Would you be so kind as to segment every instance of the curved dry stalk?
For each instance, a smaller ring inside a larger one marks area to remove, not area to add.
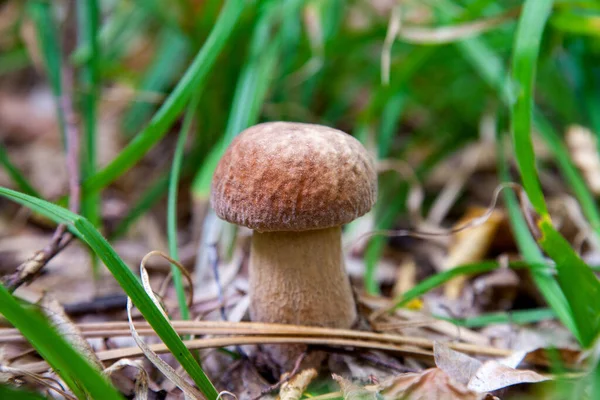
[[[138,347],[139,355],[144,355],[161,372],[181,390],[182,390],[187,398],[202,398],[201,392],[189,383],[179,374],[165,361],[158,356],[155,351],[152,350],[151,347],[144,342],[138,333],[134,325],[131,315],[133,304],[130,298],[128,298],[127,305],[127,312],[131,334]],[[152,292],[149,293],[153,301],[157,301],[154,297]],[[164,344],[165,349],[169,350]],[[141,276],[145,276],[143,272]]]
[[[138,370],[137,376],[135,382],[135,387],[134,391],[136,400],[147,400],[148,396],[148,383],[149,379],[148,374],[143,365],[142,361],[138,360],[133,361],[125,358],[116,362],[109,367],[104,369],[103,373],[109,377],[114,373],[123,369],[127,367],[132,367]]]
[[[351,243],[346,245],[346,249],[352,248],[363,241],[375,236],[381,235],[387,237],[409,237],[425,239],[442,236],[449,236],[473,227],[479,226],[486,222],[495,211],[499,196],[502,190],[507,189],[512,189],[518,194],[528,225],[533,233],[537,235],[537,229],[530,210],[524,211],[528,206],[529,202],[528,198],[521,185],[513,182],[505,182],[500,184],[496,187],[492,196],[492,200],[485,213],[478,217],[472,219],[465,223],[450,229],[442,229],[435,231],[427,231],[415,229],[389,230],[377,230],[365,233]]]
[[[520,14],[521,7],[517,7],[509,10],[499,15],[481,19],[474,21],[447,26],[435,27],[404,26],[398,33],[398,39],[409,43],[428,44],[438,44],[449,43],[469,38],[489,31],[509,21]]]
[[[194,287],[193,280],[188,270],[178,261],[172,258],[163,252],[159,250],[153,250],[146,254],[143,258],[141,262],[141,267],[145,267],[148,259],[153,256],[157,256],[161,257],[177,267],[188,282],[189,286],[188,287],[189,293],[188,302],[187,304],[189,308],[192,305],[194,297]],[[172,277],[172,272],[170,272],[166,279],[163,282],[158,292],[162,294],[166,291],[166,287],[170,281]]]
[[[188,382],[170,365],[156,354],[142,339],[134,325],[132,314],[133,302],[129,296],[127,299],[127,310],[128,324],[131,335],[138,346],[138,351],[145,356],[159,370],[184,393],[186,398],[203,398],[202,393],[193,385]],[[140,277],[145,291],[152,301],[167,320],[169,321],[168,317],[153,292],[145,265],[148,258],[154,255],[159,255],[176,265],[188,279],[190,283],[190,303],[193,298],[193,287],[191,277],[180,263],[160,251],[152,251],[143,258],[140,264]],[[164,348],[168,350],[167,346],[163,344]]]

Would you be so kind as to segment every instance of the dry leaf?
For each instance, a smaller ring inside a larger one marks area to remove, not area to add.
[[[470,380],[468,384],[468,388],[474,391],[481,393],[490,392],[510,386],[523,383],[535,383],[550,380],[550,378],[541,375],[534,371],[528,370],[520,370],[504,365],[495,360],[491,360],[484,363],[482,366]]]
[[[403,374],[392,379],[382,382],[380,395],[386,400],[430,400],[434,399],[441,400],[481,400],[486,398],[486,396],[475,392],[469,389],[463,384],[457,382],[450,378],[446,372],[439,368],[431,368],[419,373],[413,373]]]
[[[476,296],[476,303],[482,307],[491,309],[495,311],[509,309],[512,305],[517,293],[518,286],[520,282],[519,277],[516,272],[508,268],[500,268],[489,273],[483,275],[473,280],[472,287]]]
[[[449,347],[436,342],[434,345],[434,359],[437,367],[444,371],[449,377],[462,384],[467,385],[472,377],[482,365],[480,361],[463,353],[450,349]]]
[[[587,184],[592,192],[596,195],[600,195],[600,157],[598,153],[597,141],[595,135],[587,128],[577,125],[573,125],[568,128],[565,139],[574,163],[581,171]]]
[[[402,262],[398,268],[397,277],[396,282],[393,289],[393,293],[394,297],[396,297],[403,294],[409,290],[414,286],[416,282],[417,270],[417,266],[413,256]]]
[[[504,215],[499,211],[494,210],[484,222],[473,227],[462,230],[453,235],[453,241],[442,267],[443,270],[448,270],[460,265],[480,261],[487,253],[494,237],[504,217]],[[445,293],[448,298],[455,299],[459,297],[467,277],[465,276],[460,276],[448,282],[445,287]],[[468,210],[461,220],[455,226],[462,226],[484,215],[489,210],[479,207],[475,207]]]
[[[50,295],[46,294],[40,301],[40,306],[44,314],[61,335],[82,355],[95,367],[100,371],[104,369],[103,365],[92,348],[83,336],[79,328],[69,319],[60,303]]]
[[[447,373],[453,379],[466,385],[468,389],[478,393],[487,393],[510,386],[522,383],[533,383],[545,381],[551,379],[533,371],[515,369],[527,355],[526,351],[516,352],[510,356],[500,360],[490,360],[482,363],[474,358],[451,349],[446,345],[436,342],[434,345],[434,352],[436,365]]]

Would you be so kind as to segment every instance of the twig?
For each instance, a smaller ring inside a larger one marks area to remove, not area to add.
[[[90,301],[72,303],[64,305],[64,309],[67,314],[71,316],[77,316],[84,315],[89,313],[96,314],[118,310],[123,310],[126,306],[127,300],[127,296],[123,294],[116,294],[95,298]]]
[[[302,362],[308,354],[308,351],[303,351],[298,357],[295,362],[294,366],[291,372],[281,379],[276,383],[265,388],[255,397],[251,400],[258,400],[264,396],[264,395],[268,394],[273,391],[279,389],[279,387],[294,377],[298,372],[300,368]]]
[[[59,111],[64,117],[64,125],[66,141],[66,166],[69,178],[69,209],[75,213],[79,213],[80,203],[80,173],[79,162],[80,152],[79,133],[75,113],[72,107],[72,85],[73,71],[69,68],[63,68],[61,72],[63,84],[63,94],[61,98],[57,99]],[[4,283],[8,290],[12,292],[25,283],[32,281],[40,272],[44,266],[70,243],[73,238],[64,224],[60,224],[56,229],[49,244],[41,250],[35,252],[33,256],[18,266],[15,272],[4,279]]]
[[[36,251],[34,255],[19,265],[14,273],[4,278],[3,283],[11,293],[24,283],[28,283],[39,274],[41,270],[50,260],[70,243],[73,238],[72,234],[66,233],[66,225],[59,225],[55,231],[49,244],[41,250]]]
[[[385,361],[378,357],[372,353],[360,353],[356,354],[355,352],[349,352],[349,353],[357,356],[357,357],[362,359],[377,366],[386,368],[390,370],[394,370],[400,373],[416,372],[416,370],[405,366],[390,362]]]

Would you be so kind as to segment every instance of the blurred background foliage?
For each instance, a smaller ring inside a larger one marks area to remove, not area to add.
[[[0,184],[66,206],[68,188],[62,153],[68,147],[69,127],[80,132],[81,214],[112,241],[128,234],[138,219],[150,211],[164,217],[172,257],[176,258],[178,234],[191,243],[198,239],[201,222],[208,213],[208,198],[213,170],[226,145],[243,129],[258,122],[278,120],[308,122],[336,127],[358,137],[378,161],[378,165],[400,160],[410,171],[397,174],[393,168],[381,168],[379,201],[372,213],[346,230],[350,238],[372,230],[424,227],[410,215],[415,178],[424,185],[424,196],[418,207],[425,215],[434,209],[439,191],[470,162],[492,164],[457,189],[456,201],[441,220],[427,221],[436,228],[452,226],[470,205],[487,206],[500,181],[519,181],[508,142],[520,134],[508,135],[519,118],[515,104],[525,90],[515,64],[535,73],[533,100],[533,135],[520,135],[520,140],[533,141],[542,188],[549,200],[568,192],[578,200],[592,243],[600,231],[597,195],[589,177],[600,170],[588,170],[567,145],[565,134],[575,125],[588,129],[591,140],[587,148],[597,155],[600,130],[600,5],[597,1],[557,0],[503,1],[481,0],[285,0],[246,1],[242,0],[156,0],[22,1],[0,0],[0,162],[4,167]],[[560,290],[554,279],[540,274],[535,282],[552,309],[585,347],[598,334],[596,321],[583,328],[587,316],[572,309],[588,301],[587,293],[577,296],[578,282],[591,282],[571,249],[565,264],[574,263],[582,268],[559,278]],[[561,268],[560,259],[547,248],[564,249],[560,236],[533,237],[511,196],[506,202],[520,255],[530,264],[543,263],[539,243]],[[400,241],[380,235],[372,237],[362,251],[365,291],[376,294],[382,289],[376,271],[386,247]],[[522,180],[538,181],[534,160],[517,159]],[[44,155],[36,171],[33,142],[57,150]],[[541,26],[543,30],[539,54],[527,54],[538,37],[526,37]],[[525,185],[538,213],[540,203]],[[594,280],[589,290],[599,289]],[[177,231],[177,220],[185,229]]]
[[[61,96],[72,96],[75,112],[83,130],[82,171],[83,184],[82,213],[112,238],[125,234],[133,222],[166,196],[170,162],[181,113],[192,95],[194,123],[186,146],[182,173],[185,190],[204,215],[213,169],[225,146],[244,128],[260,121],[287,120],[317,123],[337,127],[358,137],[378,159],[406,160],[423,182],[434,168],[471,144],[496,138],[482,138],[482,120],[491,116],[494,130],[502,133],[510,129],[510,110],[518,89],[509,77],[517,25],[523,1],[460,0],[412,1],[308,1],[228,1],[219,24],[217,20],[224,3],[216,0],[140,1],[91,1],[75,6],[67,1],[30,0],[25,2],[3,0],[1,6],[0,79],[7,91],[39,88],[49,84],[57,105],[58,121],[64,136],[65,114],[59,105]],[[578,124],[600,133],[600,76],[599,65],[600,5],[594,1],[555,1],[543,37],[540,54],[536,61],[535,104],[547,129],[559,134],[545,144],[569,159],[561,134],[572,124]],[[373,229],[393,229],[405,215],[408,188],[405,177],[387,171],[380,176],[380,198],[374,212]],[[99,191],[114,182],[104,199],[116,190],[127,191],[127,212],[114,222],[101,217]],[[45,191],[29,181],[3,147],[0,156],[13,182],[23,191],[60,201],[59,191]],[[366,252],[367,290],[378,291],[373,274],[386,242],[382,236],[371,240]],[[6,147],[15,141],[9,120],[3,132]],[[556,168],[555,159],[544,157],[540,164],[542,172]],[[439,188],[427,191],[423,204],[426,213]],[[594,215],[595,204],[588,204],[589,215]]]
[[[173,140],[160,143],[163,135],[175,136],[183,107],[192,95],[197,96],[193,111],[195,121],[184,159],[183,176],[196,201],[205,203],[214,166],[225,146],[245,127],[266,120],[293,120],[335,126],[358,137],[378,158],[407,160],[421,180],[443,160],[481,138],[482,116],[490,114],[499,133],[509,130],[509,112],[516,90],[508,77],[515,38],[516,25],[523,5],[521,1],[464,0],[414,1],[300,1],[229,1],[228,24],[211,38],[220,43],[207,49],[195,68],[189,66],[207,40],[224,3],[220,1],[90,1],[88,6],[73,7],[69,2],[33,0],[25,2],[3,0],[1,6],[0,78],[6,88],[43,87],[48,82],[56,99],[63,95],[66,69],[76,78],[71,90],[78,119],[84,122],[84,215],[100,226],[98,191],[117,179],[135,196],[127,214],[105,232],[113,237],[125,233],[131,223],[165,195]],[[598,65],[600,25],[600,7],[596,1],[554,1],[536,65],[535,103],[548,127],[561,135],[570,124],[578,124],[600,133],[600,74]],[[375,214],[375,228],[391,229],[406,210],[407,185],[394,173],[381,174],[381,193]],[[45,191],[32,185],[2,150],[0,157],[20,189],[33,194]],[[384,242],[376,237],[369,246],[367,261],[373,269]],[[148,153],[143,162],[151,167],[143,180],[135,179],[139,174],[126,172]],[[104,134],[112,144],[114,151],[102,158]],[[108,117],[116,120],[110,135],[102,129]],[[545,158],[540,167],[550,170],[556,166],[552,158]],[[190,80],[183,76],[186,70],[196,73]],[[424,208],[431,204],[432,196],[425,196]],[[4,134],[7,145],[16,139]],[[144,138],[153,137],[142,146],[137,146]],[[561,139],[554,145],[566,149]],[[58,109],[59,122],[65,118]]]

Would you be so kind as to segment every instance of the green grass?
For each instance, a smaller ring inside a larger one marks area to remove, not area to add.
[[[195,109],[198,105],[200,99],[200,95],[195,95],[189,105],[184,118],[177,142],[173,159],[169,181],[167,212],[167,234],[169,250],[169,254],[172,259],[178,261],[177,219],[177,209],[178,187],[184,153],[185,144],[190,130]],[[190,318],[185,291],[183,286],[182,273],[175,265],[172,265],[173,282],[175,287],[182,319],[186,320]]]
[[[84,181],[83,186],[84,193],[93,192],[100,190],[112,182],[128,170],[138,161],[167,133],[168,129],[181,112],[189,99],[195,91],[206,79],[212,66],[239,18],[244,8],[245,2],[241,0],[227,0],[219,18],[215,23],[213,30],[187,70],[163,104],[154,115],[148,124],[119,154],[109,165]]]
[[[531,136],[531,128],[533,120],[534,89],[536,65],[543,31],[552,6],[552,1],[543,1],[529,0],[525,4],[519,23],[513,52],[512,77],[518,89],[515,103],[511,106],[511,117],[512,135],[516,158],[525,190],[537,215],[532,217],[536,226],[530,229],[539,229],[537,240],[540,245],[557,264],[558,274],[558,281],[570,306],[580,342],[585,346],[590,346],[600,331],[600,283],[591,270],[578,256],[567,241],[554,228],[549,216],[537,172]]]
[[[516,194],[505,190],[504,197],[513,233],[516,239],[517,245],[524,259],[532,265],[536,266],[545,265],[545,260],[534,239],[527,225],[525,218],[522,213]],[[565,326],[573,333],[575,337],[579,338],[579,332],[574,320],[572,311],[563,292],[559,286],[555,278],[540,268],[530,268],[531,275],[536,285],[550,306],[554,311]],[[503,182],[510,182],[510,177],[508,167],[508,163],[502,151],[503,137],[499,137],[500,146],[497,147],[498,165],[498,169],[500,177]]]
[[[394,300],[394,309],[401,308],[413,300],[438,287],[458,276],[467,275],[476,275],[492,271],[500,267],[499,263],[495,261],[487,261],[483,262],[460,266],[436,274],[424,280]],[[510,263],[510,268],[518,269],[525,268],[530,268],[530,266],[521,262]]]
[[[81,239],[85,241],[113,275],[120,285],[155,331],[208,399],[215,400],[217,396],[216,390],[212,384],[161,311],[156,306],[144,290],[139,279],[122,260],[106,240],[89,221],[63,208],[39,199],[4,188],[0,188],[0,195],[26,206],[58,223],[67,224]],[[54,360],[48,360],[51,364]]]
[[[83,179],[96,173],[97,168],[98,142],[97,134],[98,126],[98,101],[100,94],[100,46],[98,38],[99,22],[99,5],[97,0],[84,1],[77,4],[78,35],[80,39],[79,45],[89,49],[89,54],[82,67],[79,75],[78,88],[81,93],[80,100],[80,108],[83,120],[83,139],[80,153],[81,175]],[[81,200],[81,212],[94,226],[101,227],[101,197],[99,192],[85,193]],[[92,254],[92,265],[93,270],[96,276],[99,268],[96,257]]]
[[[447,320],[459,326],[470,328],[480,328],[495,324],[512,324],[525,325],[547,320],[551,320],[556,318],[556,314],[550,309],[534,309],[532,310],[522,310],[510,312],[498,312],[485,314],[475,317],[462,319],[448,318],[437,318]]]
[[[513,136],[513,146],[523,181],[523,185],[536,212],[541,215],[548,215],[545,199],[537,174],[535,163],[536,158],[533,148],[531,137],[532,113],[534,101],[534,85],[536,66],[543,30],[552,7],[552,1],[543,0],[541,1],[527,1],[522,12],[516,35],[512,61],[512,77],[516,87],[517,95],[514,103],[511,108],[511,121]]]
[[[159,41],[157,53],[152,63],[149,67],[139,86],[140,93],[164,93],[172,82],[176,81],[183,68],[189,52],[189,43],[180,33],[166,28],[161,34]],[[133,103],[123,118],[122,123],[125,134],[129,137],[134,135],[142,126],[152,114],[154,108],[154,104],[143,100],[141,94]]]
[[[78,20],[78,32],[81,39],[79,46],[89,47],[89,55],[81,69],[79,79],[79,90],[81,94],[81,106],[83,125],[82,168],[82,178],[95,174],[97,166],[97,147],[98,103],[100,80],[100,70],[99,61],[101,57],[98,38],[99,22],[99,5],[97,0],[91,0],[77,4]],[[82,199],[82,214],[97,226],[100,222],[99,209],[100,199],[97,193],[92,193]]]
[[[389,12],[376,13],[368,2],[246,1],[239,0],[169,3],[163,0],[106,3],[95,0],[76,4],[76,49],[68,55],[63,47],[64,24],[53,2],[29,0],[12,28],[6,31],[0,61],[0,75],[11,78],[13,73],[27,70],[32,63],[19,33],[23,15],[32,20],[46,80],[56,100],[57,118],[64,140],[65,116],[59,101],[66,92],[62,72],[69,67],[75,71],[74,107],[78,115],[81,144],[82,203],[81,217],[42,200],[27,173],[15,167],[9,139],[0,146],[0,164],[19,193],[0,188],[1,194],[68,225],[71,232],[89,245],[96,259],[102,260],[209,399],[217,393],[173,331],[143,293],[135,275],[129,272],[102,235],[101,197],[112,196],[119,186],[102,191],[142,161],[166,166],[143,185],[145,192],[121,193],[130,201],[128,211],[107,234],[110,240],[124,237],[137,219],[160,208],[166,196],[167,235],[171,257],[178,257],[178,223],[183,215],[176,205],[191,181],[191,197],[207,204],[214,168],[226,147],[244,128],[265,120],[290,120],[331,125],[352,133],[379,159],[410,160],[419,180],[426,181],[431,171],[450,156],[478,139],[479,120],[486,111],[497,110],[498,144],[510,138],[515,159],[508,159],[498,150],[497,181],[521,181],[533,208],[529,211],[509,189],[502,193],[521,261],[510,264],[514,268],[527,269],[547,304],[535,309],[486,314],[453,323],[475,328],[495,323],[530,323],[556,317],[588,349],[600,331],[600,286],[594,274],[551,223],[547,202],[557,191],[539,177],[560,177],[564,187],[577,201],[588,224],[600,235],[600,213],[597,200],[573,162],[562,135],[568,125],[576,123],[591,128],[600,139],[600,89],[598,27],[600,8],[594,1],[539,0],[496,2],[489,0],[443,0],[420,3],[429,13],[410,13],[410,2],[403,5],[403,26],[422,25],[434,28],[493,17],[520,6],[520,14],[510,21],[483,34],[446,44],[420,44],[395,41],[390,54],[390,83],[381,85],[381,52],[389,21]],[[101,107],[110,108],[110,100],[104,97],[112,84],[134,88],[135,94],[119,118],[124,149],[105,167],[99,167]],[[374,229],[391,229],[411,222],[406,218],[408,183],[392,171],[379,175],[380,195],[374,212]],[[498,267],[496,261],[484,261],[429,276],[394,302],[399,308],[459,275],[486,273]],[[380,235],[370,239],[364,255],[364,287],[369,294],[381,292],[376,270],[389,245],[388,239]],[[182,317],[189,318],[181,274],[174,268],[174,283]],[[549,159],[538,163],[533,145],[536,133],[549,150]],[[173,153],[157,154],[157,144],[166,137],[176,142]],[[461,195],[453,210],[452,219],[473,201],[468,195]],[[364,24],[357,28],[350,25],[350,5],[356,6]],[[427,190],[422,210],[426,213],[437,193]],[[157,103],[145,100],[152,93],[163,95]],[[518,164],[519,176],[509,174],[513,160]],[[42,356],[52,358],[54,353],[39,349]],[[431,20],[410,20],[416,14]]]
[[[36,393],[24,390],[18,390],[8,386],[0,385],[0,398],[12,399],[17,400],[43,400],[47,398],[40,395]]]
[[[101,374],[101,372],[96,369],[65,341],[42,316],[39,312],[23,308],[18,301],[0,284],[0,313],[23,334],[32,345],[48,362],[78,398],[85,398],[87,393],[93,398],[118,399],[123,398]]]
[[[271,81],[275,66],[281,51],[281,31],[273,39],[269,37],[278,16],[282,8],[294,6],[299,1],[295,0],[282,7],[272,0],[264,3],[249,45],[249,55],[239,75],[227,124],[219,143],[215,145],[195,177],[193,187],[193,194],[199,198],[207,198],[210,191],[210,185],[215,168],[226,147],[230,144],[234,137],[244,129],[257,122]]]
[[[23,192],[32,196],[37,197],[42,197],[39,193],[32,185],[29,181],[27,177],[16,167],[10,159],[4,145],[0,144],[0,163],[11,179],[14,184]]]
[[[28,7],[28,12],[35,25],[36,31],[36,36],[40,49],[51,90],[55,98],[57,118],[60,126],[63,141],[66,147],[66,117],[63,108],[60,103],[64,92],[63,88],[62,69],[62,54],[60,46],[60,42],[52,13],[52,9],[49,2],[37,0],[33,0],[27,3]]]

